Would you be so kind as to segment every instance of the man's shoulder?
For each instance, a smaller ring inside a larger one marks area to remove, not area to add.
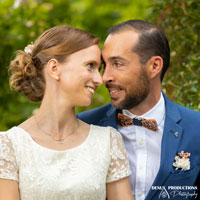
[[[197,111],[186,107],[179,104],[177,104],[169,100],[166,101],[168,101],[167,106],[172,106],[171,110],[170,108],[170,113],[167,113],[171,115],[175,114],[175,113],[177,109],[179,113],[183,121],[183,122],[187,122],[187,124],[191,122],[194,124],[193,122],[195,122],[196,126],[198,124],[200,124],[200,112]],[[169,110],[168,108],[167,110]]]
[[[105,117],[106,113],[112,108],[112,106],[110,102],[109,104],[107,104],[103,106],[87,111],[82,112],[78,114],[77,113],[77,118],[78,118],[83,121],[90,124],[95,124],[95,122]]]
[[[173,113],[173,110],[174,112],[177,108],[182,117],[189,117],[193,118],[194,117],[198,117],[200,120],[200,112],[197,111],[186,107],[176,103],[170,100],[165,96],[167,95],[164,95],[166,106],[166,107],[168,111],[170,106],[171,107],[170,112],[171,110],[170,114],[174,114]]]
[[[200,112],[197,111],[180,105],[177,105],[178,108],[180,112],[182,117],[187,118],[187,120],[190,119],[192,121],[196,120],[195,121],[200,123]]]
[[[198,115],[199,117],[200,113],[200,112],[193,109],[188,108],[181,105],[177,104],[179,110],[183,113],[187,114]]]
[[[189,115],[196,116],[200,116],[200,112],[190,108],[184,106],[179,104],[173,103],[183,115]]]

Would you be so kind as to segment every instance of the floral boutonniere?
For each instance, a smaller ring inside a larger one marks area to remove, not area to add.
[[[175,170],[181,169],[182,170],[189,170],[190,168],[190,162],[189,158],[191,154],[191,153],[186,152],[185,154],[184,151],[181,151],[179,154],[179,156],[175,156],[175,163],[174,161],[173,165],[175,168]]]

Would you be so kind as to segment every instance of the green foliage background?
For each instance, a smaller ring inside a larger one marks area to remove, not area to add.
[[[34,109],[39,108],[39,104],[28,102],[25,97],[21,94],[13,92],[9,88],[7,71],[10,60],[15,56],[16,50],[23,49],[28,44],[36,39],[45,30],[53,26],[61,24],[69,24],[75,27],[88,31],[102,39],[101,48],[106,35],[107,29],[111,26],[122,21],[130,19],[144,19],[157,24],[163,28],[169,39],[172,53],[171,68],[163,83],[163,88],[171,99],[178,103],[198,110],[200,106],[199,102],[200,98],[200,94],[199,75],[200,71],[199,67],[200,61],[199,45],[200,21],[200,0],[156,0],[152,1],[148,0],[58,0],[26,0],[22,5],[17,8],[13,8],[14,0],[0,0],[0,88],[0,130],[5,130],[20,123],[33,113]],[[97,107],[111,101],[107,92],[103,85],[97,89],[90,107],[78,107],[77,112]]]
[[[152,22],[158,24],[165,32],[169,40],[171,51],[171,66],[168,71],[166,75],[163,87],[170,99],[182,105],[200,111],[200,83],[199,85],[200,77],[200,21],[200,0],[165,0],[161,1],[154,2],[153,9],[151,15],[149,16]]]

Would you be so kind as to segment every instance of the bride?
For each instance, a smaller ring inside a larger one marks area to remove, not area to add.
[[[36,40],[34,44],[27,46],[24,51],[18,51],[16,57],[10,64],[9,70],[10,74],[10,86],[17,91],[24,93],[28,99],[35,102],[42,101],[38,112],[19,125],[12,128],[4,132],[0,132],[0,199],[13,200],[84,200],[102,200],[106,198],[109,200],[126,200],[133,199],[130,189],[129,182],[130,171],[128,161],[120,134],[114,129],[110,127],[101,127],[93,125],[89,125],[77,119],[75,115],[75,106],[88,106],[91,102],[92,97],[95,90],[103,82],[99,72],[101,64],[100,50],[98,46],[99,39],[84,31],[64,25],[54,27],[46,31]]]

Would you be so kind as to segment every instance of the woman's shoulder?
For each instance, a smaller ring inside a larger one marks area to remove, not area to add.
[[[91,125],[93,129],[94,132],[96,133],[100,133],[105,135],[109,135],[111,137],[115,137],[122,138],[121,134],[114,128],[110,126],[105,127],[96,125]]]
[[[3,137],[8,136],[14,132],[16,128],[16,126],[13,127],[5,131],[0,131],[0,136]]]
[[[8,136],[15,133],[22,132],[21,128],[16,126],[13,126],[13,127],[5,131],[0,131],[0,135],[8,135]]]
[[[0,143],[4,142],[8,143],[8,142],[10,143],[11,141],[12,144],[20,142],[18,141],[21,140],[23,136],[23,129],[22,129],[19,127],[15,126],[11,128],[6,131],[0,131]]]

